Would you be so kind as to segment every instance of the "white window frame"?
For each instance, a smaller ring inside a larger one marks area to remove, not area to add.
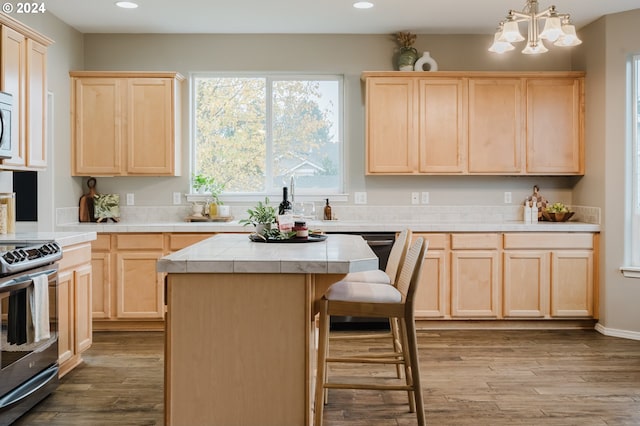
[[[346,192],[347,182],[346,145],[345,134],[347,134],[345,127],[345,91],[344,76],[340,74],[317,74],[265,72],[261,73],[253,72],[192,72],[189,77],[190,91],[189,108],[190,162],[189,167],[191,175],[195,169],[196,154],[195,149],[196,117],[195,109],[196,89],[195,79],[209,77],[218,78],[265,78],[267,82],[267,98],[271,98],[271,83],[275,81],[310,80],[320,80],[337,81],[339,88],[338,105],[340,113],[338,118],[339,124],[338,137],[341,144],[339,155],[340,188],[335,191],[326,191],[321,194],[296,193],[296,200],[303,201],[322,201],[328,196],[335,201],[348,201],[348,196]],[[221,200],[225,201],[252,202],[263,200],[265,196],[273,200],[279,200],[282,196],[281,189],[274,189],[270,191],[255,193],[222,193]],[[208,198],[206,194],[189,193],[186,201],[204,201]],[[269,148],[272,142],[268,137],[267,142],[267,170],[269,174],[272,166],[270,163],[272,153]],[[267,133],[271,134],[271,104],[267,102]]]
[[[629,219],[626,224],[631,227],[631,232],[627,232],[626,253],[626,258],[625,262],[627,266],[623,266],[621,270],[625,277],[636,278],[640,278],[640,133],[638,129],[639,123],[639,113],[638,102],[640,98],[640,54],[631,56],[629,86],[631,89],[629,99],[627,100],[629,107],[629,131],[631,159],[629,166],[630,176],[630,182],[628,194],[629,201],[627,206]]]

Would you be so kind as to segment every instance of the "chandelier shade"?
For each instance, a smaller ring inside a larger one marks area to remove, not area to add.
[[[499,28],[494,37],[494,41],[488,50],[495,53],[502,53],[515,49],[512,44],[526,40],[520,32],[519,23],[526,22],[528,26],[528,35],[526,45],[522,52],[526,54],[537,54],[547,52],[547,48],[543,43],[543,39],[557,46],[565,47],[578,45],[583,42],[577,37],[575,28],[570,22],[570,15],[557,13],[555,6],[551,6],[541,12],[538,11],[538,0],[528,0],[523,11],[510,10],[506,18],[499,24]],[[544,20],[544,25],[541,32],[540,27]]]

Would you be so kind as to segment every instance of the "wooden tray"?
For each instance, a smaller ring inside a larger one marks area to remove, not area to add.
[[[212,217],[206,216],[189,216],[185,218],[186,223],[187,222],[228,222],[233,220],[233,216],[216,216]]]

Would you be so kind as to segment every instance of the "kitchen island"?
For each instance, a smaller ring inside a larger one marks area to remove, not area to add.
[[[378,268],[378,259],[361,237],[350,235],[331,235],[325,241],[309,243],[254,243],[244,235],[216,235],[161,259],[157,263],[158,272],[167,272],[165,371],[165,424],[170,425],[215,424],[226,425],[309,425],[311,420],[315,350],[314,302],[330,284],[347,273]]]

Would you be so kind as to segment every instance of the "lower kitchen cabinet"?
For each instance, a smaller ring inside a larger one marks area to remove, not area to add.
[[[479,233],[475,234],[451,234],[451,317],[456,318],[497,318],[501,316],[501,312],[499,303],[501,275],[500,266],[500,234],[490,234]]]
[[[449,251],[449,234],[425,234],[415,233],[412,238],[422,237],[429,242],[428,248],[426,252],[419,284],[416,292],[414,306],[416,318],[444,318],[450,316],[449,302],[450,298],[449,293],[449,263],[448,259]]]
[[[213,235],[212,233],[106,233],[98,235],[92,246],[91,260],[94,272],[92,285],[93,291],[92,310],[95,330],[162,330],[164,326],[165,303],[164,298],[164,274],[156,272],[156,266],[158,259],[171,252],[181,249]]]
[[[81,354],[92,345],[92,318],[91,314],[92,298],[92,279],[91,246],[88,242],[63,248],[63,258],[59,261],[58,282],[58,337],[60,378],[82,362]]]
[[[595,284],[594,279],[594,234],[586,233],[509,233],[504,235],[504,316],[511,318],[541,317],[552,318],[574,318],[597,317],[594,301]]]

